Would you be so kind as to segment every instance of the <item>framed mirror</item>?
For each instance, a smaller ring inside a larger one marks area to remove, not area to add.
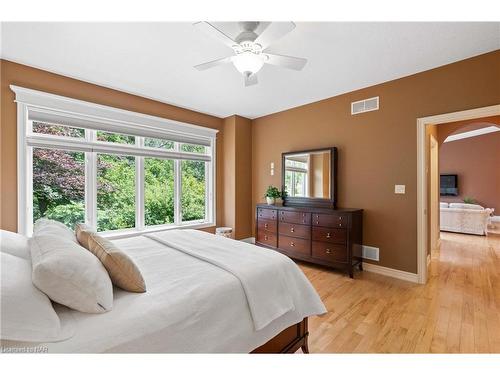
[[[282,154],[282,190],[286,191],[287,195],[284,201],[284,205],[289,206],[301,206],[324,207],[336,208],[337,174],[337,151],[336,147],[310,150],[288,152]]]

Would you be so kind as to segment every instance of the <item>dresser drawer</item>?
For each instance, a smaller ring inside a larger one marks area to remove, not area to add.
[[[338,228],[346,228],[348,219],[346,215],[340,215],[320,214],[313,214],[312,218],[312,222],[313,226],[333,227]]]
[[[282,235],[299,238],[310,239],[311,237],[311,227],[308,225],[292,224],[283,222],[279,222],[279,234]]]
[[[274,209],[258,208],[257,213],[259,219],[266,219],[275,220],[277,215],[277,210]]]
[[[258,230],[257,234],[257,238],[256,242],[275,248],[277,247],[277,235],[274,233],[269,232],[261,230]]]
[[[317,227],[312,227],[312,239],[315,241],[324,241],[332,243],[341,244],[345,244],[347,238],[346,229],[333,228]]]
[[[276,220],[272,220],[262,219],[259,218],[257,223],[258,231],[264,231],[273,233],[277,233],[277,222]]]
[[[278,244],[278,248],[287,251],[293,252],[300,253],[304,255],[310,255],[310,240],[297,238],[281,235],[280,234]]]
[[[311,213],[303,212],[292,211],[280,210],[279,213],[279,218],[280,222],[284,222],[288,223],[297,224],[310,225],[311,221]]]
[[[348,260],[347,248],[346,246],[317,241],[312,241],[312,257],[328,261],[337,262],[347,262]]]

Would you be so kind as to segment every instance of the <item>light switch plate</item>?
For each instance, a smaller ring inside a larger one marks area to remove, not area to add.
[[[405,185],[395,185],[395,194],[405,194]]]

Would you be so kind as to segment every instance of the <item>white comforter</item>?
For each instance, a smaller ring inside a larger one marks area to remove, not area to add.
[[[146,236],[171,247],[197,258],[208,262],[229,272],[239,279],[246,296],[253,321],[256,330],[260,330],[274,320],[295,308],[292,296],[293,290],[288,286],[296,279],[304,275],[291,260],[277,252],[257,247],[253,245],[219,236],[215,236],[201,231],[193,230],[173,230],[148,235]],[[321,301],[317,297],[316,305],[321,306]]]
[[[246,295],[239,279],[220,267],[167,246],[150,238],[143,236],[112,241],[133,258],[143,274],[148,292],[140,294],[132,293],[115,288],[113,310],[103,314],[86,314],[60,307],[56,308],[65,326],[71,326],[76,333],[70,339],[60,342],[43,344],[52,352],[249,352],[263,344],[287,327],[297,323],[305,317],[325,313],[326,309],[307,279],[297,267],[293,277],[286,278],[294,309],[288,311],[259,330],[255,330]],[[251,246],[250,251],[268,251]],[[236,248],[239,242],[230,241]]]

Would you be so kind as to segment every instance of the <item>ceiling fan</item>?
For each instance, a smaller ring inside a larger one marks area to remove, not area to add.
[[[232,49],[235,55],[200,64],[193,67],[201,71],[220,65],[232,62],[235,67],[244,77],[245,86],[249,86],[257,84],[257,73],[265,63],[300,71],[305,65],[308,59],[303,58],[266,53],[266,49],[273,43],[294,29],[296,25],[292,22],[272,22],[258,35],[255,31],[259,26],[260,22],[240,22],[238,23],[242,30],[234,40],[208,22],[198,22],[193,25],[201,31],[214,37]]]

